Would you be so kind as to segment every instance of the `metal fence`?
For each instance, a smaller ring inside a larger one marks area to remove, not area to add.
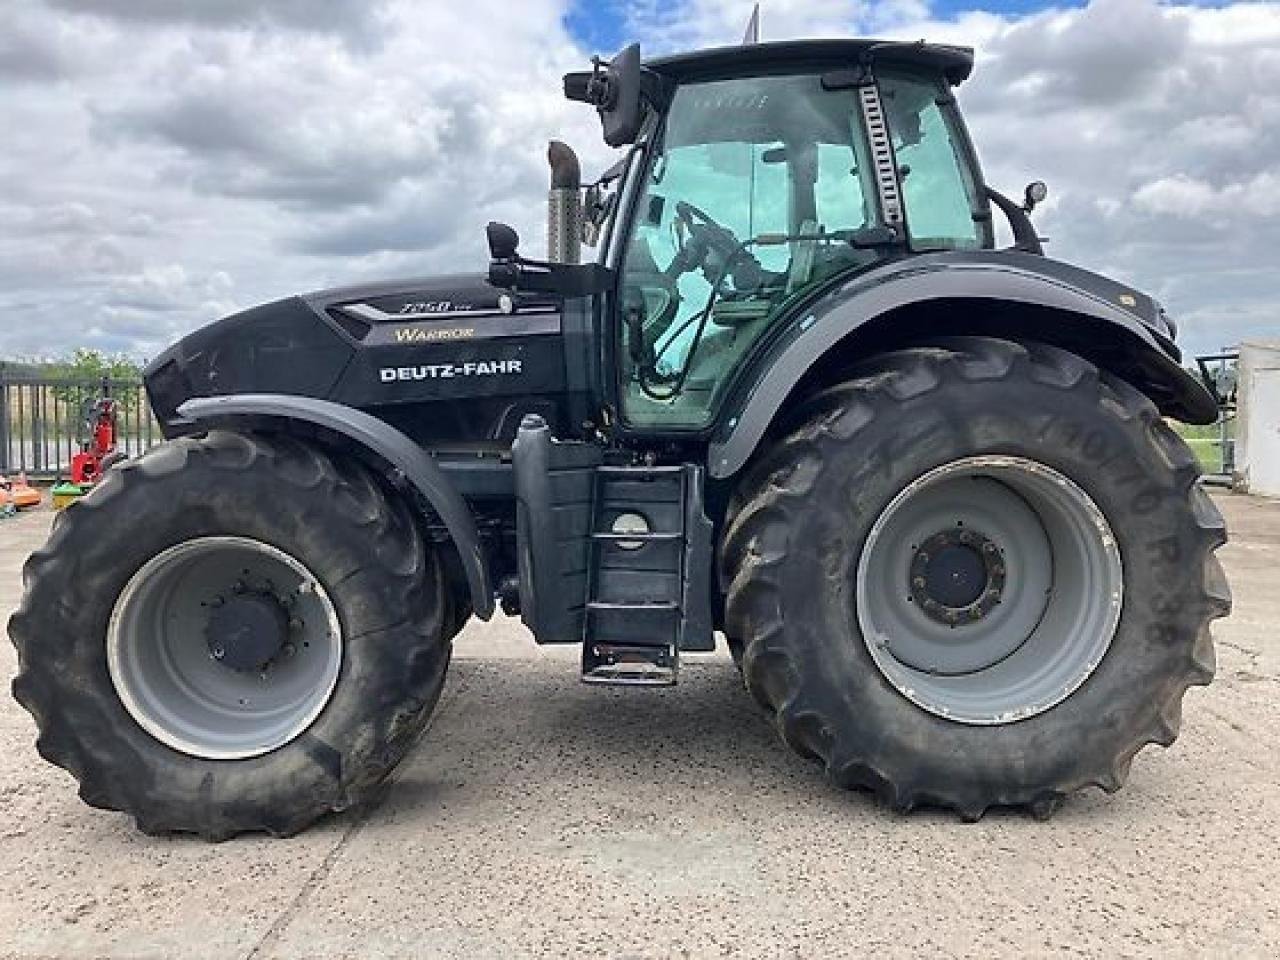
[[[152,415],[140,379],[91,379],[57,378],[29,368],[13,368],[0,363],[0,475],[24,472],[33,479],[55,479],[69,475],[71,460],[91,434],[88,418],[95,400],[109,393],[117,402],[118,411],[117,449],[133,457],[162,440],[159,427]]]

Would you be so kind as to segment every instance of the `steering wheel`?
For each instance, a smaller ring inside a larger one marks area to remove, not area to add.
[[[678,243],[677,253],[665,272],[673,278],[700,268],[712,276],[722,270],[741,251],[741,244],[733,232],[719,223],[702,209],[682,199],[676,203],[674,224]]]
[[[717,221],[703,209],[687,201],[681,200],[676,202],[676,218],[692,228],[699,223],[713,229],[718,233],[733,236],[732,232]]]

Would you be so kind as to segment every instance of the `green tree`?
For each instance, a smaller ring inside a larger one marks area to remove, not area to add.
[[[51,362],[47,368],[49,376],[58,379],[86,381],[100,381],[105,376],[114,381],[121,381],[132,384],[139,380],[141,375],[141,365],[126,356],[107,355],[98,350],[86,348],[77,348],[69,359]]]

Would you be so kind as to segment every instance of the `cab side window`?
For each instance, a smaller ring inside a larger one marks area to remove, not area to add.
[[[892,136],[902,184],[909,236],[914,249],[964,249],[984,247],[984,236],[975,214],[985,209],[965,158],[963,142],[953,120],[943,108],[950,94],[935,80],[891,75],[880,76],[879,84]]]

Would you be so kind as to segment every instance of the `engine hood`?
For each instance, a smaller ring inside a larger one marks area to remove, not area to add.
[[[152,403],[162,423],[175,417],[178,405],[186,399],[235,393],[270,392],[325,398],[347,391],[346,381],[367,366],[385,361],[383,351],[394,349],[397,364],[431,360],[439,349],[488,361],[499,353],[521,354],[528,346],[510,346],[523,338],[560,333],[563,302],[553,294],[507,292],[489,284],[484,274],[463,274],[378,282],[316,291],[271,302],[229,315],[190,334],[155,358],[144,375]],[[365,376],[377,383],[377,369]],[[371,404],[380,398],[360,397]]]

